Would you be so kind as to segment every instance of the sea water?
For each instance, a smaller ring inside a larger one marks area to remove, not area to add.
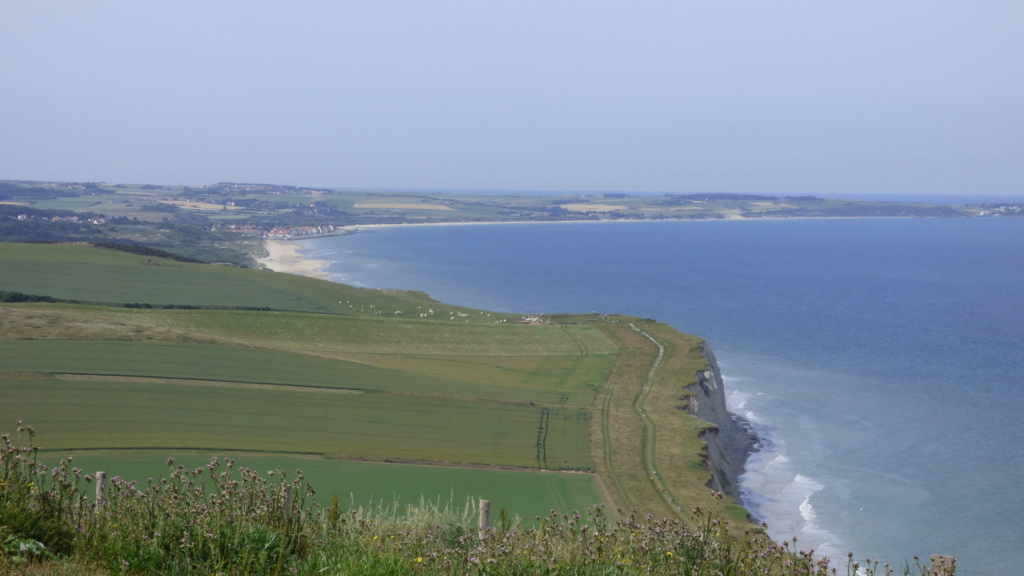
[[[1024,564],[1020,518],[1024,510],[1024,441],[1022,373],[1024,356],[1024,218],[1020,219],[864,219],[630,222],[371,228],[354,235],[304,241],[308,256],[333,262],[327,269],[335,281],[369,287],[424,290],[444,302],[493,310],[525,313],[604,312],[651,317],[707,339],[716,353],[725,377],[731,410],[752,421],[762,438],[761,450],[750,458],[742,483],[745,504],[777,540],[797,538],[796,547],[832,557],[841,568],[848,552],[897,565],[936,553],[957,556],[961,574],[1010,574]]]

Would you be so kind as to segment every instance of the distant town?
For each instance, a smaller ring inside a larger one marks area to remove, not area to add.
[[[203,186],[78,182],[10,181],[0,181],[0,241],[54,242],[59,241],[123,243],[171,251],[184,251],[189,258],[253,267],[263,239],[286,239],[350,233],[354,227],[376,224],[638,220],[669,220],[867,217],[906,218],[1015,217],[1024,215],[1024,203],[949,205],[902,202],[878,202],[807,196],[780,196],[745,194],[645,194],[623,193],[570,194],[502,194],[471,192],[401,192],[345,190],[269,184],[222,182]]]

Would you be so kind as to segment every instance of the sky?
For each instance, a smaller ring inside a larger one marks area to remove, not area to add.
[[[0,179],[113,182],[199,185],[224,181],[373,189],[702,192],[841,195],[864,194],[1024,195],[1024,3],[1019,0],[790,0],[558,1],[350,1],[178,0],[171,2],[49,0],[5,3],[0,13]]]

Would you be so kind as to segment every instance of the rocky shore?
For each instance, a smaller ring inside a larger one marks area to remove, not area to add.
[[[702,352],[708,363],[706,369],[697,373],[697,382],[688,388],[694,393],[687,408],[690,413],[709,423],[709,427],[701,433],[701,439],[707,443],[707,463],[712,476],[708,485],[711,489],[725,493],[742,504],[738,479],[744,471],[744,466],[749,455],[755,451],[758,439],[746,421],[727,410],[723,380],[714,354],[708,343],[703,343]]]

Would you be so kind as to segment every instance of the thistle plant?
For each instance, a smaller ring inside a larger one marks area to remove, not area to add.
[[[327,509],[320,507],[300,471],[290,474],[279,468],[264,474],[215,457],[205,466],[190,469],[169,458],[166,476],[138,481],[115,476],[109,480],[101,503],[89,497],[97,479],[77,468],[68,457],[51,468],[41,462],[33,428],[19,424],[17,436],[0,435],[0,573],[29,573],[28,568],[43,562],[39,573],[84,574],[270,575],[291,574],[544,575],[704,575],[839,576],[829,560],[798,548],[796,540],[777,543],[753,527],[738,538],[729,523],[697,506],[688,521],[658,518],[596,506],[582,513],[553,511],[527,525],[502,513],[496,526],[481,533],[475,525],[477,502],[470,500],[463,506],[422,501],[414,506],[381,503],[368,506],[343,505],[335,495]],[[846,574],[896,574],[891,567],[874,562],[856,563],[849,555]],[[902,569],[903,576],[929,574],[918,562]]]

